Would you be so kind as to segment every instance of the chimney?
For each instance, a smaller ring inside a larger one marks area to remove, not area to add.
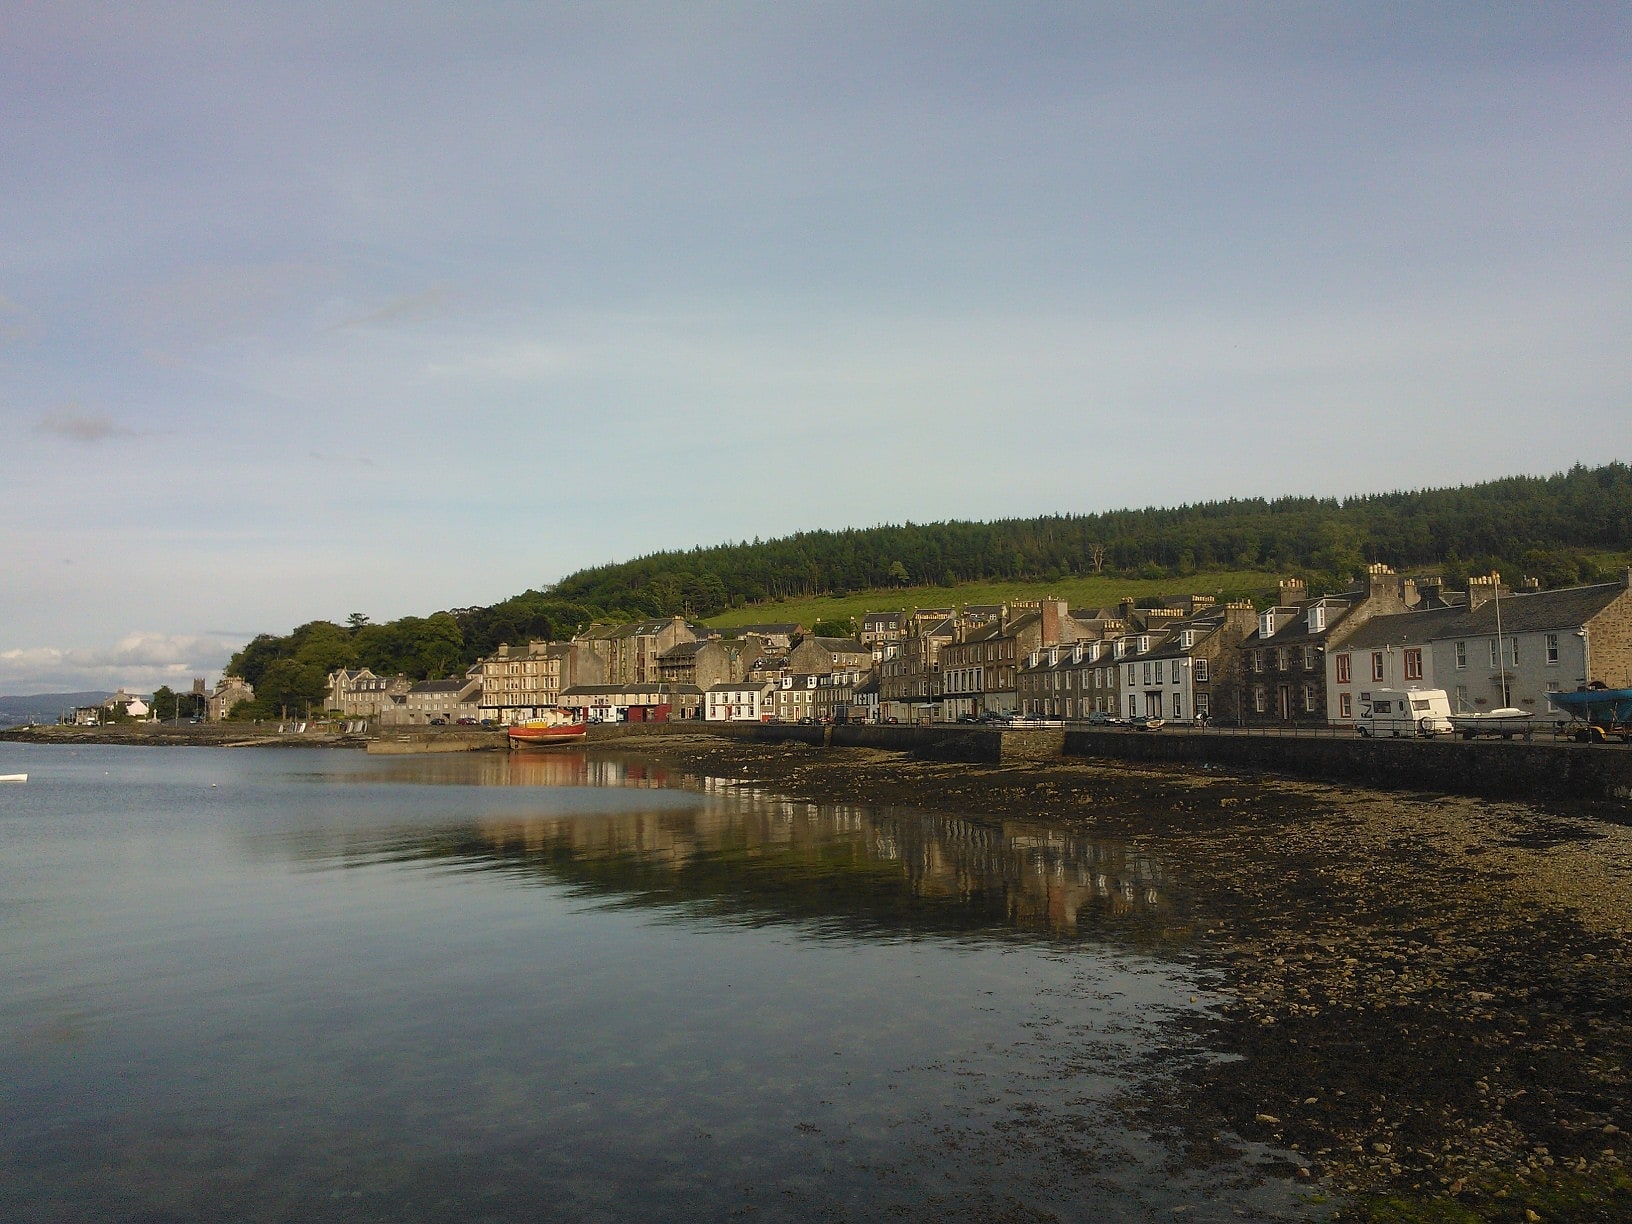
[[[1387,580],[1395,576],[1392,568],[1383,563],[1377,562],[1368,566],[1366,571],[1365,592],[1368,597],[1382,593],[1390,584]]]
[[[1046,645],[1060,643],[1063,623],[1068,615],[1068,605],[1066,601],[1055,599],[1043,599],[1040,606],[1042,642]]]
[[[1623,569],[1621,573],[1621,582],[1623,586],[1628,589],[1632,589],[1632,565]]]
[[[1301,601],[1306,598],[1306,585],[1303,579],[1297,578],[1285,578],[1280,581],[1279,585],[1278,604],[1282,606],[1290,606]]]
[[[1471,576],[1468,581],[1468,607],[1470,611],[1475,610],[1492,599],[1499,593],[1500,573],[1493,570],[1488,576]]]
[[[1539,578],[1532,576],[1527,576],[1521,581],[1520,590],[1527,593],[1531,593],[1538,592],[1541,588],[1541,582]]]
[[[1117,607],[1119,619],[1126,623],[1131,618],[1135,609],[1135,599],[1130,596],[1124,596],[1118,602]]]

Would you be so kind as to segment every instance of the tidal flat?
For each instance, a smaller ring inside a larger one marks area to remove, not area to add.
[[[676,767],[808,800],[942,808],[990,822],[1024,819],[1116,839],[1131,853],[1155,856],[1190,903],[1157,935],[1219,971],[1219,1003],[1186,1019],[1208,1056],[1168,1061],[1158,1088],[1122,1102],[1130,1125],[1147,1127],[1203,1165],[1255,1144],[1294,1155],[1282,1172],[1311,1186],[1310,1202],[1331,1201],[1340,1221],[1632,1220],[1632,1177],[1628,1173],[1632,1072],[1632,807],[1610,804],[1552,808],[1433,794],[1362,790],[1270,777],[1101,763],[987,766],[925,762],[893,753],[663,736],[649,747]]]

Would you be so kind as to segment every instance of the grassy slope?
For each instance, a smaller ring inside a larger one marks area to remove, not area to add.
[[[783,600],[734,609],[707,619],[710,625],[722,628],[755,623],[796,622],[809,627],[819,620],[861,616],[864,612],[971,604],[994,604],[1009,600],[1054,597],[1066,599],[1072,608],[1107,606],[1126,596],[1209,594],[1239,595],[1275,589],[1279,576],[1261,571],[1215,571],[1184,578],[1139,579],[1072,577],[1053,582],[988,582],[964,584],[953,587],[913,586],[838,596]]]

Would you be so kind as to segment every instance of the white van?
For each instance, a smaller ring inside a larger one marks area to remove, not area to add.
[[[1448,696],[1444,689],[1377,689],[1361,694],[1361,711],[1355,728],[1363,736],[1431,736],[1441,734],[1451,734],[1454,730]]]

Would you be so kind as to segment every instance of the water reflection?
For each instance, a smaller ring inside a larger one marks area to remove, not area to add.
[[[427,759],[371,775],[377,781],[543,788],[532,805],[505,802],[494,811],[493,796],[469,797],[461,819],[384,828],[348,828],[338,843],[333,836],[296,838],[285,848],[310,866],[353,867],[382,863],[488,870],[568,888],[574,895],[620,906],[663,907],[750,923],[797,922],[819,935],[1024,932],[1064,938],[1118,926],[1162,927],[1176,918],[1173,890],[1159,862],[1120,844],[1021,820],[989,824],[940,813],[799,801],[718,776],[685,779],[707,801],[686,803],[674,792],[637,798],[627,791],[663,788],[682,780],[648,762],[563,752],[488,757],[462,761]],[[587,797],[549,793],[575,787],[594,787],[599,801],[586,805]]]

